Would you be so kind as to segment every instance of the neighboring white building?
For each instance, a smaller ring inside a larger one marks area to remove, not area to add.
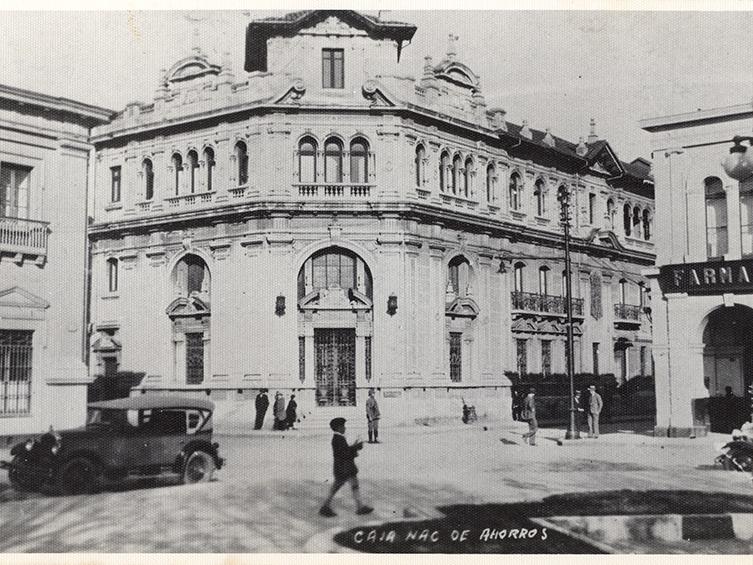
[[[457,57],[453,38],[439,63],[428,58],[416,78],[398,60],[417,28],[349,11],[308,11],[252,22],[247,29],[245,73],[211,61],[198,49],[165,72],[150,103],[131,103],[110,122],[94,129],[91,141],[96,146],[92,239],[92,376],[143,375],[143,390],[178,390],[211,395],[224,415],[253,419],[253,398],[260,387],[297,394],[302,413],[324,419],[333,413],[361,415],[367,388],[378,388],[383,414],[393,422],[422,417],[460,416],[461,398],[490,414],[509,416],[509,381],[504,372],[565,373],[562,240],[557,193],[562,185],[573,193],[576,372],[616,373],[620,381],[651,372],[650,321],[644,310],[647,293],[640,270],[653,264],[653,186],[647,161],[622,162],[595,133],[577,143],[506,121],[504,110],[487,108],[478,76]]]
[[[744,397],[753,373],[753,176],[739,181],[729,177],[722,165],[733,144],[733,136],[753,134],[753,104],[735,106],[643,120],[640,125],[652,134],[657,216],[656,228],[657,256],[652,297],[657,404],[657,434],[674,436],[704,434],[708,428],[708,398],[724,396],[727,386],[737,398]]]
[[[85,321],[87,278],[87,184],[91,146],[88,141],[90,128],[109,119],[111,111],[73,101],[0,85],[0,436],[31,433],[47,429],[50,425],[66,427],[83,423],[86,409],[86,386],[90,380],[85,362],[87,350]]]

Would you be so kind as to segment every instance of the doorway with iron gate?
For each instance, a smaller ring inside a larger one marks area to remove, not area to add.
[[[355,347],[356,329],[314,329],[314,340],[316,356],[316,401],[319,406],[356,406]]]

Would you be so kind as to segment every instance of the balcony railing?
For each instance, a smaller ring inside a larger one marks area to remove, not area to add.
[[[512,306],[514,310],[531,312],[552,314],[566,316],[566,297],[523,292],[512,292]],[[577,298],[572,298],[572,316],[583,316],[583,299]]]
[[[352,199],[370,198],[373,185],[360,183],[293,183],[298,190],[298,196],[305,198],[339,199],[343,198]]]
[[[42,257],[47,255],[48,232],[48,223],[39,221],[17,218],[0,217],[0,251],[9,253],[31,255]]]
[[[203,192],[199,193],[186,194],[165,198],[168,208],[177,208],[187,206],[192,206],[197,204],[212,203],[216,192]]]
[[[642,308],[641,306],[619,303],[614,305],[614,311],[615,319],[624,321],[639,322],[641,321]]]

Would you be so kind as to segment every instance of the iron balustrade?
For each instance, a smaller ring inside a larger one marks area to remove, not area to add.
[[[32,332],[23,330],[0,330],[0,415],[29,414],[31,402],[32,345]]]
[[[641,319],[642,310],[641,306],[619,303],[614,305],[614,310],[615,318],[619,320],[640,321]]]
[[[48,222],[18,218],[0,217],[0,251],[12,253],[17,253],[41,256],[46,256],[47,252],[48,238]]]
[[[327,199],[350,198],[357,199],[370,197],[373,185],[361,183],[293,183],[298,190],[298,196],[306,198],[320,198]]]
[[[566,315],[566,297],[516,291],[511,293],[512,297],[512,305],[514,310],[561,315]],[[583,316],[583,299],[577,298],[572,298],[572,314],[575,316]]]

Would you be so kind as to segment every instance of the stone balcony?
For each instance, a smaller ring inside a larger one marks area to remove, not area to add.
[[[559,317],[566,317],[566,301],[565,297],[515,291],[511,293],[513,311],[520,313],[527,313],[537,315],[547,315]],[[583,318],[583,299],[579,298],[572,298],[572,315],[579,318]]]
[[[636,327],[641,325],[643,312],[643,308],[638,305],[625,304],[621,303],[614,304],[614,321],[617,326],[627,326]]]
[[[315,199],[320,199],[329,200],[338,199],[359,200],[371,197],[374,185],[363,183],[294,183],[293,186],[298,196],[306,200]]]
[[[31,258],[38,264],[42,264],[47,256],[48,238],[48,223],[40,221],[17,218],[0,217],[0,254],[12,256],[14,261],[21,263],[25,257]]]

